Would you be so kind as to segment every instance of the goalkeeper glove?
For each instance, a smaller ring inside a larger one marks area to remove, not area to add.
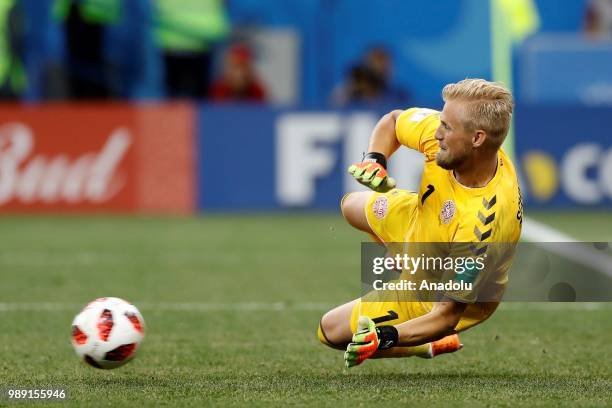
[[[382,326],[376,327],[376,325],[368,316],[360,316],[358,323],[358,331],[352,336],[352,342],[348,344],[345,354],[344,353],[345,365],[349,368],[360,364],[365,360],[369,358],[378,350],[384,350],[394,347],[398,341],[398,334],[397,329],[393,326]]]
[[[395,187],[396,183],[395,179],[389,177],[386,168],[386,159],[383,154],[375,152],[370,152],[365,155],[362,162],[351,165],[348,169],[348,171],[358,182],[375,191],[383,193],[388,191]]]

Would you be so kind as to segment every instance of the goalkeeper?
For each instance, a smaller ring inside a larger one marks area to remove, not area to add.
[[[517,178],[513,164],[501,147],[510,126],[513,108],[512,94],[499,84],[479,79],[467,79],[444,87],[442,94],[445,103],[442,112],[417,108],[393,111],[382,117],[372,132],[368,152],[362,161],[349,167],[349,173],[359,182],[374,191],[349,193],[341,201],[342,213],[350,225],[370,235],[383,244],[395,242],[418,242],[469,243],[485,248],[490,243],[516,243],[520,236],[522,220],[522,205]],[[478,300],[478,290],[467,291],[448,291],[436,302],[423,301],[417,298],[399,301],[369,302],[365,299],[357,299],[332,309],[321,318],[317,337],[326,345],[344,351],[345,363],[349,368],[371,358],[419,356],[429,358],[462,348],[457,333],[470,328],[486,320],[496,309],[498,301]],[[418,192],[395,189],[395,180],[387,174],[386,161],[401,146],[420,151],[425,157],[424,171]],[[511,261],[500,263],[494,279],[474,276],[474,289],[488,285],[503,294]]]

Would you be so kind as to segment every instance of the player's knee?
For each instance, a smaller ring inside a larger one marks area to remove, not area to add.
[[[345,345],[339,335],[340,334],[338,328],[334,323],[328,312],[322,318],[319,324],[317,331],[317,336],[320,342],[325,345],[332,348],[337,349],[344,349]]]
[[[347,212],[349,212],[350,206],[351,200],[352,202],[351,195],[355,194],[353,193],[346,193],[342,198],[340,202],[340,207],[342,214],[346,219],[347,217]]]
[[[325,345],[329,347],[334,347],[332,343],[328,340],[322,328],[322,324],[320,322],[317,329],[317,336],[320,342]]]
[[[342,214],[350,225],[360,230],[369,232],[370,228],[369,228],[365,214],[365,206],[370,193],[368,192],[353,192],[345,194],[341,201],[340,205]]]

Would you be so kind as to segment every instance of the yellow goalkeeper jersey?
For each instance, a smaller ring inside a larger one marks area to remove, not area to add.
[[[461,185],[455,178],[452,170],[445,170],[436,164],[435,156],[439,148],[438,142],[434,136],[440,123],[439,112],[431,109],[412,108],[402,112],[396,123],[396,135],[399,142],[405,146],[423,153],[425,157],[424,169],[418,192],[395,189],[383,194],[374,193],[366,206],[366,215],[371,228],[382,242],[405,242],[468,243],[474,256],[483,255],[490,243],[515,243],[519,240],[522,222],[522,201],[514,165],[502,149],[498,153],[498,166],[494,177],[485,187],[472,188]],[[503,292],[512,258],[510,255],[497,264],[493,283],[499,286]],[[477,301],[477,290],[469,293],[448,293],[461,301],[472,302]],[[482,278],[477,276],[475,284],[481,283]]]
[[[396,123],[396,134],[399,142],[403,145],[421,152],[425,155],[425,165],[418,196],[418,204],[415,208],[415,217],[404,239],[409,242],[515,242],[519,239],[522,221],[522,205],[519,187],[514,165],[501,148],[498,154],[498,164],[495,176],[486,186],[479,188],[464,187],[456,179],[452,171],[443,169],[436,164],[435,156],[439,148],[434,135],[440,124],[439,112],[433,110],[413,108],[402,112]]]

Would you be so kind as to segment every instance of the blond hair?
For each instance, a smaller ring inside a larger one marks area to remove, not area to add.
[[[469,130],[483,129],[489,137],[493,147],[498,148],[503,142],[508,132],[510,126],[514,104],[511,92],[501,84],[480,79],[465,79],[456,83],[447,84],[443,89],[442,94],[444,102],[454,100],[467,102],[465,110],[464,126]]]

